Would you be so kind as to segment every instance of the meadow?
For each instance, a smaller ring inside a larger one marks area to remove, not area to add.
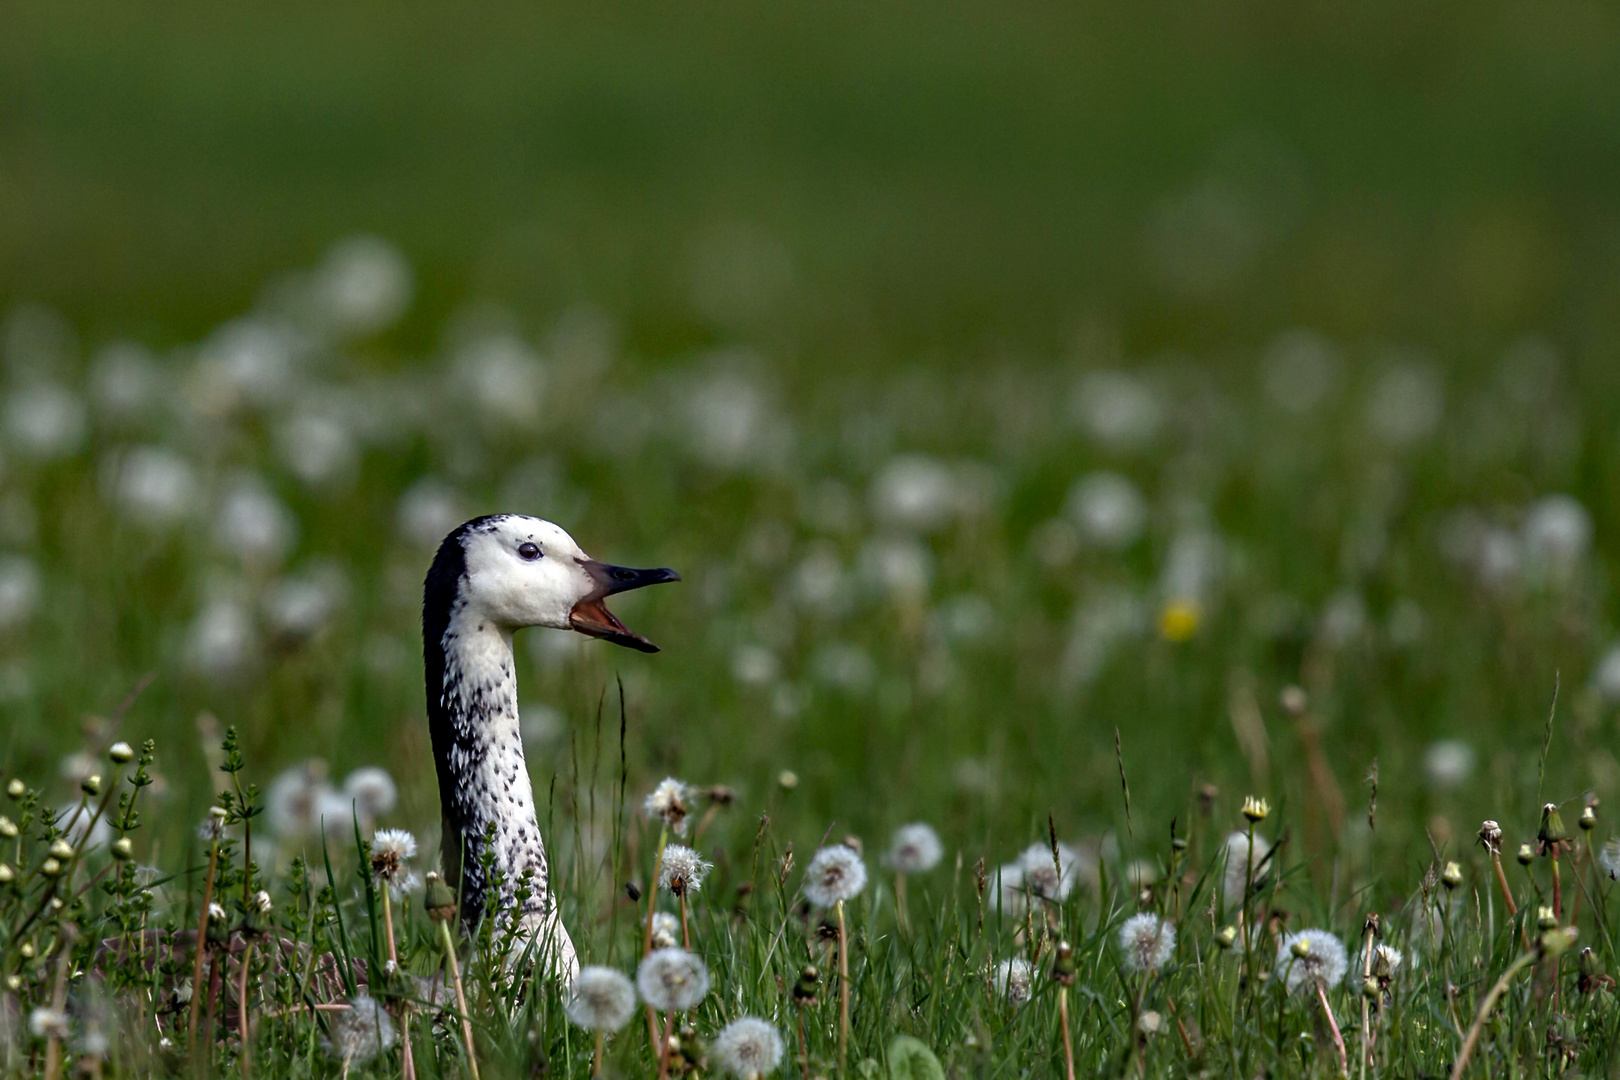
[[[1611,16],[1581,8],[1328,12],[1095,12],[823,8],[660,14],[613,5],[590,21],[496,6],[487,21],[304,10],[293,16],[20,7],[0,52],[0,716],[0,930],[6,1075],[400,1075],[441,1076],[722,1074],[819,1076],[1448,1075],[1613,1075],[1620,1020],[1613,993],[1620,638],[1613,612],[1620,500],[1611,178]],[[466,936],[427,883],[441,839],[419,651],[423,575],[442,537],[465,518],[500,510],[554,519],[598,559],[680,570],[682,583],[615,599],[617,614],[664,649],[649,657],[557,630],[517,636],[523,736],[563,916],[584,962],[634,976],[656,932],[702,962],[708,992],[647,1014],[606,974],[596,1006],[541,976],[495,913]],[[812,869],[818,856],[865,872],[846,896]],[[656,884],[673,842],[695,883]]]

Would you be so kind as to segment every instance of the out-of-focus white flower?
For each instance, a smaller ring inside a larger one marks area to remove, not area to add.
[[[533,702],[519,705],[519,728],[524,743],[547,744],[558,738],[566,728],[566,719],[562,711],[548,704]]]
[[[689,442],[695,457],[716,468],[744,469],[759,466],[761,457],[770,457],[772,432],[784,423],[776,416],[765,394],[756,382],[735,371],[721,371],[699,381],[690,391],[685,402]]]
[[[848,600],[848,581],[842,564],[835,551],[828,547],[818,545],[795,568],[792,579],[795,597],[806,607],[822,613],[836,612]]]
[[[1142,600],[1126,590],[1114,588],[1104,588],[1083,599],[1074,614],[1072,627],[1059,668],[1059,686],[1070,693],[1090,685],[1101,673],[1119,641],[1143,633],[1148,625],[1148,610]]]
[[[1032,994],[1032,987],[1034,976],[1034,969],[1029,960],[1020,957],[1000,961],[995,968],[993,979],[997,995],[1011,1005],[1018,1006],[1029,1000]]]
[[[659,872],[658,885],[676,897],[698,892],[708,872],[713,869],[713,864],[705,861],[697,851],[682,844],[668,844],[665,848]]]
[[[1338,349],[1328,339],[1310,329],[1291,329],[1280,334],[1267,346],[1262,359],[1262,378],[1265,392],[1274,404],[1290,413],[1303,414],[1313,410],[1336,394],[1342,382],[1342,358]]]
[[[418,481],[406,490],[399,503],[398,516],[398,527],[407,542],[418,548],[435,549],[452,530],[466,519],[458,498],[449,486],[435,479],[428,478]]]
[[[411,871],[407,864],[417,854],[417,844],[413,835],[406,830],[386,829],[376,831],[372,842],[371,855],[371,870],[377,881],[390,885],[402,884]]]
[[[1447,790],[1459,787],[1471,776],[1475,763],[1475,752],[1467,742],[1455,739],[1444,739],[1432,743],[1425,751],[1423,759],[1424,771],[1431,785],[1437,788]]]
[[[69,1036],[69,1019],[65,1011],[47,1006],[40,1006],[32,1010],[29,1015],[29,1029],[34,1038],[64,1040]]]
[[[397,786],[386,769],[378,766],[365,766],[354,770],[344,779],[343,790],[344,802],[352,802],[357,808],[362,818],[373,819],[391,812],[397,804]]]
[[[568,1017],[576,1026],[593,1031],[616,1031],[624,1027],[635,1013],[636,999],[634,986],[628,977],[615,969],[599,966],[588,966],[581,969],[568,988],[569,997],[564,1009]]]
[[[947,463],[924,455],[906,454],[891,459],[874,478],[870,491],[871,511],[878,521],[895,527],[931,532],[947,524],[956,514],[961,504],[956,473]]]
[[[933,557],[926,547],[913,538],[892,536],[871,539],[861,550],[858,563],[862,576],[872,585],[902,600],[919,601],[927,596],[932,581],[934,566]]]
[[[1620,880],[1620,838],[1612,838],[1604,843],[1598,854],[1598,862],[1605,875],[1612,880]]]
[[[11,444],[24,455],[41,460],[54,460],[73,454],[82,445],[87,429],[85,404],[73,390],[53,382],[35,382],[10,390],[5,394],[4,425],[6,435]]]
[[[1055,859],[1052,846],[1048,843],[1033,843],[1022,852],[1018,860],[1020,889],[1029,895],[1060,903],[1067,899],[1085,871],[1089,877],[1089,869],[1078,850],[1065,843],[1057,843]]]
[[[1444,412],[1444,392],[1438,374],[1423,361],[1406,360],[1384,372],[1372,387],[1366,406],[1366,418],[1369,429],[1376,438],[1394,447],[1408,446],[1428,436],[1438,425]]]
[[[1127,548],[1139,538],[1146,523],[1148,504],[1136,487],[1128,478],[1114,472],[1095,472],[1078,479],[1070,491],[1065,504],[1066,513],[1080,529],[1084,539],[1094,545],[1110,551],[1118,551]]]
[[[274,439],[278,457],[289,472],[309,487],[320,488],[340,484],[352,477],[359,463],[360,451],[356,437],[346,417],[340,410],[313,404],[302,406],[275,428]]]
[[[1144,912],[1127,919],[1120,927],[1118,939],[1125,966],[1131,971],[1159,971],[1168,963],[1174,952],[1176,940],[1176,930],[1173,924],[1154,914]]]
[[[680,924],[676,916],[668,912],[654,912],[651,924],[651,948],[658,949],[672,947],[679,943]]]
[[[1396,974],[1404,962],[1404,957],[1400,950],[1390,945],[1381,943],[1373,946],[1371,969],[1372,977],[1382,980],[1388,980]],[[1363,973],[1367,968],[1365,952],[1357,956],[1354,963],[1349,965],[1345,978],[1346,986],[1353,990],[1359,991],[1364,977]]]
[[[93,805],[83,807],[75,800],[59,806],[56,816],[57,827],[62,830],[76,847],[89,848],[101,846],[113,840],[113,829],[105,813],[91,827],[91,820],[95,815]]]
[[[214,526],[214,537],[218,546],[248,564],[274,566],[283,560],[297,539],[298,525],[296,517],[257,477],[246,473],[233,481],[220,502]]]
[[[405,312],[411,301],[414,285],[410,265],[397,248],[377,236],[360,235],[344,239],[333,246],[314,275],[313,283],[317,299],[329,326],[343,335],[364,335],[378,332],[392,326]]]
[[[303,574],[279,579],[269,586],[261,603],[267,626],[280,637],[291,640],[307,639],[325,627],[342,604],[347,592],[347,583],[340,570],[333,566],[323,566]]]
[[[298,384],[298,365],[312,345],[305,335],[288,320],[251,315],[222,325],[199,348],[196,363],[187,380],[186,393],[193,406],[208,415],[220,415],[241,407],[263,409],[289,401]]]
[[[638,967],[636,982],[642,999],[656,1010],[663,1012],[676,1012],[694,1008],[707,994],[710,983],[709,973],[701,958],[683,949],[672,947],[653,951],[642,960]]]
[[[532,429],[540,424],[547,381],[545,365],[529,345],[513,332],[501,331],[475,337],[460,346],[451,360],[451,371],[457,388],[487,420],[520,430]]]
[[[350,999],[348,1009],[331,1013],[329,1017],[329,1033],[327,1047],[331,1055],[348,1066],[359,1065],[387,1052],[394,1045],[396,1034],[392,1019],[379,1003],[367,994]]]
[[[713,1043],[715,1054],[726,1071],[742,1080],[758,1080],[776,1071],[784,1055],[784,1044],[781,1035],[773,1025],[757,1017],[745,1016],[733,1021],[720,1031]]]
[[[1533,504],[1525,518],[1521,531],[1523,546],[1530,570],[1539,578],[1558,584],[1566,583],[1588,553],[1592,541],[1593,527],[1591,515],[1579,501],[1569,495],[1553,494],[1544,497]]]
[[[153,410],[164,392],[163,374],[145,347],[132,341],[114,341],[102,348],[91,363],[88,378],[90,396],[96,412],[106,421],[117,424],[141,418]]]
[[[24,625],[35,614],[41,595],[41,577],[35,563],[25,555],[2,555],[0,559],[0,632]]]
[[[694,802],[695,794],[689,786],[673,777],[668,777],[657,785],[644,801],[643,810],[646,817],[660,822],[677,836],[684,836],[687,827],[690,809]]]
[[[1182,530],[1173,537],[1162,569],[1160,589],[1166,601],[1180,601],[1202,606],[1214,589],[1224,569],[1225,557],[1224,545],[1217,534],[1205,528],[1195,527]]]
[[[1241,905],[1245,892],[1245,878],[1249,873],[1252,862],[1253,875],[1250,884],[1256,883],[1263,877],[1265,856],[1270,852],[1269,842],[1257,834],[1254,838],[1252,861],[1249,839],[1245,832],[1234,831],[1227,837],[1225,863],[1223,874],[1223,892],[1225,903],[1229,909]]]
[[[770,649],[758,644],[743,644],[732,653],[732,675],[740,683],[750,686],[766,686],[775,681],[780,673],[780,664],[776,656]]]
[[[323,800],[333,793],[327,782],[325,764],[318,759],[311,759],[284,771],[272,779],[266,794],[267,819],[271,832],[278,836],[294,838],[303,836],[318,830],[317,811]]]
[[[1365,605],[1359,594],[1349,590],[1343,590],[1333,595],[1323,609],[1318,621],[1318,634],[1323,643],[1332,649],[1341,649],[1353,644],[1365,633],[1367,619]]]
[[[1592,674],[1592,684],[1603,699],[1609,703],[1620,702],[1620,644],[1614,644],[1608,649],[1599,660]]]
[[[188,518],[196,508],[199,495],[199,483],[196,469],[189,460],[172,450],[158,446],[136,446],[125,451],[110,463],[111,495],[119,511],[136,524],[150,528],[170,527]]]
[[[937,832],[928,824],[919,822],[900,826],[895,832],[883,861],[891,869],[900,874],[917,874],[929,872],[939,863],[943,855],[943,846]]]
[[[1304,989],[1313,990],[1317,987],[1331,988],[1342,980],[1348,967],[1348,958],[1342,942],[1330,932],[1319,929],[1309,929],[1284,936],[1279,945],[1276,963],[1276,975],[1284,980],[1289,991]]]
[[[1086,373],[1078,383],[1071,404],[1071,413],[1083,432],[1096,443],[1108,449],[1120,451],[1136,450],[1150,443],[1157,435],[1163,422],[1164,408],[1156,392],[1133,374],[1114,370],[1099,370]]]
[[[243,673],[249,665],[256,650],[256,636],[250,611],[245,605],[231,598],[221,597],[207,602],[192,621],[187,633],[186,657],[189,667],[198,674],[212,681],[227,681]]]
[[[861,857],[854,849],[842,844],[834,844],[818,849],[805,871],[804,890],[807,899],[816,907],[834,907],[837,903],[857,897],[864,889],[867,879],[866,867]]]

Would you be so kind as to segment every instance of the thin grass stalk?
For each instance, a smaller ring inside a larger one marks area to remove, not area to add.
[[[848,1041],[850,1030],[850,1000],[847,927],[845,915],[845,903],[841,898],[836,905],[838,924],[838,938],[840,1001],[839,1067],[841,1073],[846,1070]]]
[[[454,943],[450,933],[448,919],[436,919],[440,927],[440,935],[456,996],[457,1007],[460,1014],[469,1067],[473,1080],[480,1080],[472,1028],[464,990],[464,986]]]
[[[192,983],[192,993],[189,1007],[187,1059],[195,1058],[196,1034],[203,990],[201,984],[210,906],[212,902],[212,889],[218,861],[219,843],[217,839],[211,842],[209,866],[206,873],[196,939]]]
[[[1533,950],[1522,955],[1507,969],[1488,993],[1465,1037],[1449,1079],[1461,1080],[1479,1039],[1484,1024],[1497,1001],[1506,990],[1511,980],[1517,973],[1536,960],[1537,952]]]
[[[251,1023],[248,993],[248,981],[255,943],[248,940],[244,949],[238,976],[238,1033],[240,1045],[240,1060],[241,1070],[244,1078],[251,1076]]]
[[[1327,998],[1324,984],[1319,981],[1313,980],[1318,1000],[1322,1008],[1332,1034],[1339,1061],[1339,1075],[1344,1076],[1348,1074],[1347,1056],[1346,1049],[1339,1026]]]

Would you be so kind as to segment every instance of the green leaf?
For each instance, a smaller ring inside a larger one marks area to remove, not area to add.
[[[940,1061],[928,1046],[918,1039],[907,1035],[898,1035],[888,1045],[889,1080],[944,1080],[945,1074]]]

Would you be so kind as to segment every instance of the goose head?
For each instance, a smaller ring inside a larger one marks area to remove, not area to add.
[[[668,568],[636,569],[608,564],[590,558],[562,528],[546,520],[519,515],[499,515],[470,522],[459,530],[465,568],[460,600],[508,631],[531,626],[571,630],[644,652],[658,652],[656,645],[625,627],[607,608],[604,601],[611,595],[651,585],[681,580],[676,572]]]

